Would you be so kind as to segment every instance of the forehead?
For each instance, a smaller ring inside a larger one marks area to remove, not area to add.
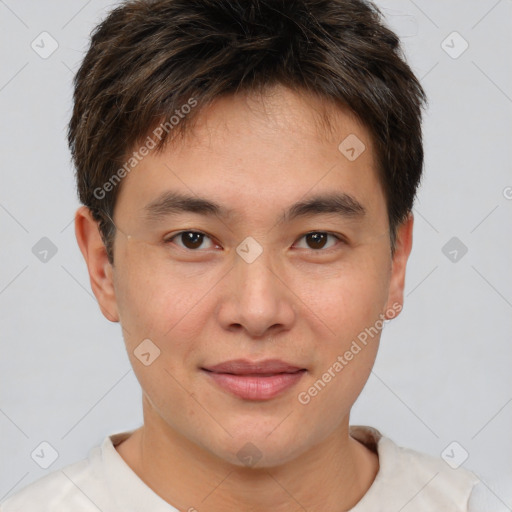
[[[321,145],[337,145],[340,141],[340,136],[346,132],[356,133],[367,142],[367,146],[372,146],[370,134],[354,113],[346,106],[336,103],[332,100],[305,92],[291,89],[279,84],[259,92],[248,92],[220,97],[210,105],[202,109],[196,119],[193,120],[193,128],[187,131],[186,144],[204,144],[206,134],[220,142],[223,136],[229,140],[234,134],[254,137],[264,140],[268,138],[273,139],[277,135],[286,135],[290,143],[299,143],[306,139]]]
[[[243,215],[244,211],[281,208],[306,196],[335,191],[356,197],[360,202],[370,202],[382,194],[376,169],[373,147],[369,132],[348,109],[338,108],[318,98],[297,93],[283,87],[277,87],[262,95],[240,95],[223,97],[201,110],[184,136],[175,139],[159,153],[154,151],[145,156],[123,180],[116,208],[129,206],[140,211],[168,189],[210,198],[217,203],[224,204],[232,211]]]

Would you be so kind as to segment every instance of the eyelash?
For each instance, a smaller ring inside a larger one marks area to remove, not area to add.
[[[301,236],[298,240],[300,240],[309,235],[316,234],[323,234],[334,237],[338,242],[338,243],[326,249],[322,248],[318,249],[306,249],[316,253],[323,252],[327,252],[331,250],[336,248],[340,243],[345,244],[347,243],[345,239],[339,235],[326,231],[310,231]],[[200,231],[190,230],[183,230],[163,240],[164,244],[169,244],[174,243],[173,240],[178,237],[186,233],[190,233],[202,235],[207,238],[208,238],[214,242],[214,238],[206,233]],[[186,247],[178,246],[182,249],[192,252],[200,252],[205,251],[200,249],[191,249]]]

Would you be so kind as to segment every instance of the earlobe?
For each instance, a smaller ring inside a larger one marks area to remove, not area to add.
[[[75,233],[79,247],[87,265],[92,290],[98,302],[100,308],[104,316],[109,320],[113,322],[118,322],[119,318],[113,280],[113,271],[112,266],[108,260],[106,249],[104,244],[98,227],[98,223],[95,221],[89,208],[82,206],[76,211],[75,218]]]
[[[412,212],[410,212],[407,219],[400,225],[397,231],[396,246],[392,261],[392,266],[386,314],[386,318],[394,318],[403,307],[403,295],[405,284],[406,265],[412,248],[414,218]],[[392,312],[392,316],[388,316],[388,312]]]

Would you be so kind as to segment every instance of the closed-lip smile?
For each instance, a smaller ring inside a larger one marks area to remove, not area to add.
[[[268,400],[275,397],[296,384],[307,370],[301,367],[276,359],[270,359],[259,361],[251,361],[244,359],[236,359],[201,368],[216,384],[226,391],[240,398],[247,400]]]

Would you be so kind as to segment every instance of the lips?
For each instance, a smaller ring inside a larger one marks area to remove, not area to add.
[[[293,373],[305,369],[287,363],[283,361],[275,359],[271,359],[258,362],[252,362],[242,359],[238,359],[221,363],[204,369],[216,373],[222,373],[238,375],[274,375],[280,373]]]
[[[225,362],[202,369],[213,382],[223,390],[245,400],[268,400],[281,394],[296,384],[307,370],[277,359],[272,359],[259,362],[253,362],[239,359]]]

